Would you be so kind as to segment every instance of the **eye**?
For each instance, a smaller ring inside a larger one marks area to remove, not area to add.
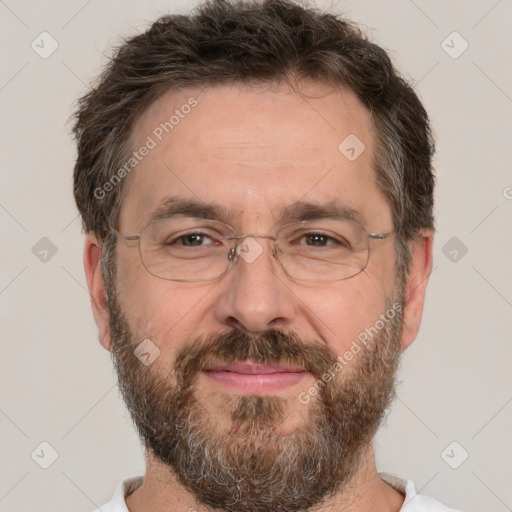
[[[182,245],[187,246],[196,246],[201,245],[208,239],[212,240],[209,236],[201,233],[195,233],[183,236],[178,239],[181,243]]]
[[[324,247],[334,245],[343,246],[347,247],[349,245],[342,237],[336,238],[321,232],[309,232],[311,233],[306,233],[300,236],[300,241],[298,242],[302,245],[305,245],[313,247]]]
[[[312,246],[322,246],[329,245],[333,242],[336,242],[332,238],[327,235],[320,233],[309,233],[302,236],[301,240],[304,239],[306,244]]]
[[[187,247],[198,247],[206,245],[214,242],[211,236],[203,232],[193,232],[178,236],[169,236],[165,244],[166,245],[175,245]]]

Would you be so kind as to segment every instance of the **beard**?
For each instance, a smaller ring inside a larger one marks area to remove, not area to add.
[[[334,352],[318,340],[305,340],[295,333],[274,329],[255,335],[236,328],[225,334],[202,336],[188,340],[177,354],[172,367],[146,366],[134,355],[134,349],[144,338],[131,331],[112,283],[108,294],[110,316],[111,350],[121,392],[145,448],[175,474],[178,480],[204,506],[231,512],[306,511],[343,491],[356,473],[394,396],[394,378],[399,363],[402,322],[403,287],[387,301],[386,317],[391,307],[395,313],[366,344],[357,343],[359,350],[350,363],[344,367]],[[222,400],[222,407],[217,409],[199,392],[198,379],[203,368],[218,364],[249,361],[260,364],[290,364],[304,368],[316,379],[313,388],[309,388],[307,404],[297,396],[218,394],[214,400]],[[292,416],[298,421],[299,428],[286,428],[286,419]]]

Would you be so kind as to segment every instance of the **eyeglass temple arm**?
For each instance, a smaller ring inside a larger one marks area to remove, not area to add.
[[[393,232],[387,232],[389,233],[384,233],[380,234],[374,233],[368,234],[368,237],[372,239],[381,240],[386,238],[395,233]]]

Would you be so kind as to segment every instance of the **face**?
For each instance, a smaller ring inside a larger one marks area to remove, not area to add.
[[[391,211],[384,196],[377,187],[372,162],[375,135],[369,112],[348,92],[327,94],[325,90],[312,85],[303,92],[311,97],[303,99],[283,87],[276,91],[221,87],[170,93],[152,105],[139,121],[133,133],[132,148],[140,148],[159,126],[193,97],[198,103],[142,160],[127,178],[118,228],[122,234],[139,234],[155,212],[169,196],[222,206],[226,212],[220,219],[233,227],[237,234],[250,233],[272,234],[290,219],[279,217],[285,208],[300,202],[324,205],[333,202],[360,212],[369,233],[385,233],[393,230]],[[370,242],[371,257],[365,271],[352,279],[327,284],[293,280],[285,275],[271,252],[273,240],[261,238],[257,240],[264,252],[250,263],[242,260],[220,280],[193,283],[174,282],[155,278],[141,266],[136,242],[119,239],[117,263],[121,304],[134,331],[158,344],[161,351],[159,366],[171,364],[190,337],[214,333],[225,333],[236,327],[256,334],[271,328],[293,330],[308,338],[316,338],[340,355],[360,331],[369,325],[385,310],[385,300],[390,297],[394,281],[395,251],[391,238]],[[341,142],[353,133],[367,146],[359,157],[351,162],[337,149]],[[214,384],[204,379],[205,388]]]
[[[369,445],[393,391],[393,377],[399,355],[402,323],[403,281],[394,279],[396,264],[393,237],[370,242],[371,257],[364,271],[350,279],[325,283],[295,280],[285,273],[273,253],[271,238],[256,238],[262,252],[254,258],[238,259],[223,277],[205,282],[180,282],[160,279],[146,271],[140,260],[136,241],[119,238],[116,253],[116,276],[109,284],[109,325],[105,342],[113,352],[122,391],[147,449],[176,473],[179,479],[201,502],[234,511],[247,509],[248,499],[253,510],[296,510],[309,507],[348,482]],[[238,233],[274,234],[281,226],[303,217],[290,217],[286,212],[318,211],[332,203],[356,215],[369,233],[386,233],[393,230],[390,206],[377,187],[372,162],[376,137],[369,114],[350,92],[330,91],[312,83],[302,85],[306,99],[281,86],[273,89],[222,86],[169,92],[154,103],[137,122],[131,142],[134,149],[142,147],[150,137],[157,142],[126,179],[118,229],[123,234],[139,234],[157,212],[170,214],[181,199],[205,206]],[[148,338],[160,354],[148,367],[135,357],[134,348]],[[366,149],[354,160],[338,147],[350,135],[355,135]],[[180,119],[167,134],[160,128],[178,108]],[[193,218],[207,210],[196,207],[178,212]],[[179,109],[192,98],[197,102],[192,109]],[[364,332],[373,334],[358,342]]]

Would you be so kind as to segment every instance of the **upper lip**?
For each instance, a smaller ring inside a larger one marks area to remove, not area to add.
[[[210,366],[204,368],[204,371],[226,371],[244,374],[254,374],[252,375],[261,374],[284,373],[301,373],[305,371],[302,367],[294,367],[286,364],[274,365],[265,364],[245,363],[228,363],[226,364],[218,364]]]

